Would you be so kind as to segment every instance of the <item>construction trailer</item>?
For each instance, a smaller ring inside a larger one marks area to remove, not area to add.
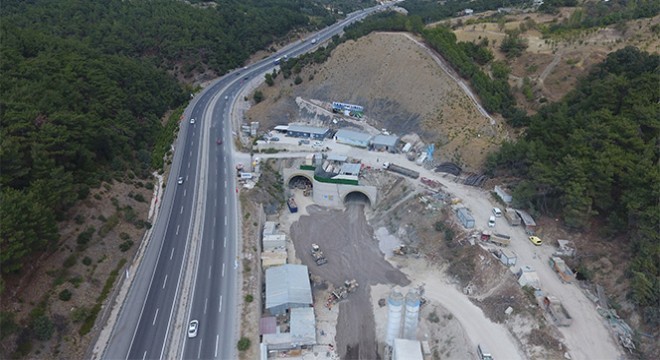
[[[456,208],[456,213],[457,217],[462,225],[467,229],[471,229],[475,227],[475,221],[469,210],[470,209],[464,208],[466,207],[462,207],[457,209]]]
[[[517,260],[517,256],[515,252],[511,250],[507,249],[500,249],[498,252],[498,257],[501,262],[506,266],[513,266],[516,264]]]

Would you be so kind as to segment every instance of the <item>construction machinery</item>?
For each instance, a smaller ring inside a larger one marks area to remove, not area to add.
[[[416,254],[418,253],[418,249],[414,247],[407,246],[407,245],[402,244],[393,249],[393,254],[403,256],[411,254]]]
[[[420,176],[419,172],[393,164],[393,163],[386,162],[384,163],[383,164],[383,168],[390,171],[416,179]]]
[[[359,285],[356,279],[346,280],[343,285],[333,290],[328,300],[329,303],[335,303],[347,298],[348,294],[352,293],[357,289]]]
[[[327,263],[327,259],[325,257],[323,252],[317,244],[312,244],[311,254],[315,261],[318,266],[322,265],[326,263]]]
[[[571,283],[575,279],[575,275],[568,265],[564,261],[564,260],[558,257],[552,256],[549,260],[549,264],[553,269],[559,276],[563,283]]]

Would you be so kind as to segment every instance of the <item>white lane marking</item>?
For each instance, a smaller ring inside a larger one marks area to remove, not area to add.
[[[187,193],[187,191],[185,188],[184,191],[183,196],[185,197]]]
[[[224,224],[226,227],[228,223],[228,219],[225,215],[224,221],[225,219]]]
[[[172,260],[174,251],[174,246],[171,251],[170,260]]]
[[[176,234],[177,236],[179,233],[180,225],[177,225]]]
[[[146,359],[147,351],[145,351],[142,359],[145,360]]]
[[[189,170],[190,166],[190,162],[188,162],[188,166],[187,166]]]
[[[214,201],[214,207],[218,208],[217,207],[217,198],[215,198]]]
[[[220,295],[219,306],[218,310],[219,314],[221,312],[222,304],[223,301],[221,300],[223,299],[222,295]]]
[[[155,313],[154,320],[153,318],[152,326],[155,325],[155,322],[157,318],[159,310],[159,309],[158,307]]]
[[[227,205],[227,197],[224,198],[225,205]]]
[[[212,266],[212,264],[209,268],[208,275],[209,280],[211,278]]]
[[[216,167],[215,173],[216,177],[218,174],[218,170]]]
[[[180,214],[182,214],[184,209],[184,208],[182,205],[180,212]]]
[[[163,290],[165,288],[168,276],[166,275],[164,279],[163,286],[162,285]]]
[[[205,301],[204,310],[204,314],[206,314],[207,310],[208,297],[207,299],[206,297]]]
[[[213,220],[213,227],[215,230],[216,224],[216,220],[218,219],[214,217]]]
[[[226,181],[225,179],[224,184],[225,189],[227,189],[227,179]]]
[[[215,240],[211,242],[212,251],[213,249],[214,251],[214,246]]]
[[[201,352],[202,343],[202,339],[200,339],[200,341],[198,353],[197,358],[200,358]]]
[[[224,169],[224,174],[226,177],[227,173],[227,168],[226,167],[222,168]]]
[[[225,263],[223,263],[222,270],[222,277],[224,277],[225,273]]]
[[[214,357],[218,358],[217,357],[218,351],[219,335],[218,333],[216,336],[216,339],[215,350]]]
[[[192,157],[192,149],[189,153],[189,156]]]

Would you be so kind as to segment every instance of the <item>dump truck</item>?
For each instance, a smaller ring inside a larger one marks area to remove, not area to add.
[[[564,261],[564,260],[558,257],[552,256],[549,260],[549,264],[555,271],[559,276],[564,283],[571,283],[575,279],[575,275],[573,272]]]
[[[420,176],[419,172],[393,164],[393,163],[392,163],[387,162],[383,163],[383,168],[390,171],[406,176],[416,179]]]
[[[510,236],[504,234],[496,233],[492,233],[487,230],[485,230],[481,232],[480,240],[485,241],[489,241],[496,244],[497,245],[504,246],[508,246],[510,243]]]
[[[312,244],[311,254],[313,258],[317,265],[322,265],[326,263],[327,263],[327,259],[325,257],[323,252],[317,244]]]
[[[543,299],[543,304],[545,309],[548,313],[554,322],[559,326],[570,326],[573,320],[566,309],[561,303],[557,297],[551,296],[545,296]]]
[[[506,208],[504,212],[504,216],[507,220],[510,226],[518,226],[522,223],[520,218],[514,209],[510,208]]]
[[[420,180],[420,182],[429,187],[433,189],[436,189],[440,187],[442,185],[437,181],[425,177],[421,177]]]

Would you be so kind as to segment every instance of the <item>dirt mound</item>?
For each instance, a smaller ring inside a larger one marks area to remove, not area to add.
[[[260,121],[263,128],[294,121],[305,120],[294,100],[297,96],[307,99],[317,99],[325,102],[340,101],[364,106],[366,116],[372,119],[377,129],[385,128],[389,131],[401,135],[417,132],[426,143],[435,143],[440,159],[459,162],[471,168],[479,168],[490,149],[494,149],[506,133],[499,121],[494,125],[477,111],[476,107],[461,89],[441,68],[425,49],[408,34],[398,33],[373,33],[356,41],[350,41],[339,46],[324,64],[305,68],[300,75],[304,83],[294,86],[292,78],[284,79],[278,76],[274,87],[264,85],[259,89],[264,93],[265,100],[251,108],[247,114],[248,121]]]

